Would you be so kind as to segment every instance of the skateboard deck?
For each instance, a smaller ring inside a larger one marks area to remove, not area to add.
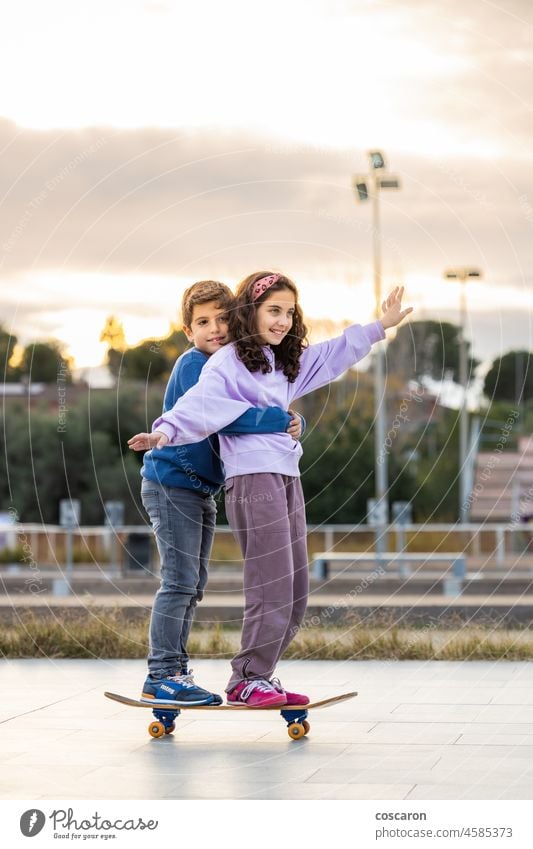
[[[175,730],[175,720],[182,711],[228,711],[236,713],[242,711],[278,711],[286,722],[289,736],[293,739],[298,739],[306,735],[310,729],[310,725],[307,720],[308,712],[313,709],[322,709],[351,699],[357,696],[357,692],[352,692],[339,695],[302,705],[258,707],[251,707],[244,705],[184,705],[170,702],[166,703],[143,701],[105,691],[104,696],[123,705],[151,709],[156,719],[148,727],[149,734],[153,737],[161,737]]]

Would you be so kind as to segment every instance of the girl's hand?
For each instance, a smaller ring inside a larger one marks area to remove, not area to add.
[[[301,418],[298,413],[290,409],[288,412],[294,417],[291,420],[287,429],[287,433],[289,433],[294,440],[300,439],[302,434],[302,422]]]
[[[169,441],[168,437],[163,433],[159,431],[155,431],[151,433],[143,433],[137,434],[130,439],[129,439],[127,443],[131,450],[138,451],[142,451],[154,448],[163,448]]]
[[[382,304],[383,316],[381,320],[385,329],[393,327],[397,325],[409,314],[413,311],[412,307],[402,310],[401,303],[404,292],[404,286],[394,288],[393,290]]]

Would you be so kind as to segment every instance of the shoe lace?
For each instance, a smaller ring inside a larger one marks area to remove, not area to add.
[[[279,678],[275,677],[273,677],[270,681],[271,685],[273,688],[282,692],[285,692]]]
[[[195,685],[191,673],[186,674],[188,675],[182,675],[180,674],[168,677],[167,680],[176,682],[182,684],[186,688],[193,688]]]
[[[272,692],[273,688],[270,682],[265,679],[254,679],[244,687],[240,694],[240,699],[244,701],[256,690],[259,690],[261,692]]]

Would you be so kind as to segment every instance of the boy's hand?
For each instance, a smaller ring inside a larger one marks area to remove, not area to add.
[[[397,325],[409,314],[413,311],[412,307],[402,310],[401,303],[404,292],[404,286],[394,288],[393,290],[382,304],[383,316],[381,320],[385,329],[393,327]]]
[[[155,431],[151,433],[143,433],[137,434],[128,440],[128,446],[135,451],[142,451],[154,448],[163,448],[169,441],[168,437],[163,433],[159,431]]]
[[[293,410],[289,409],[289,413],[291,414],[292,418],[287,429],[287,433],[289,433],[294,440],[300,439],[302,434],[302,420],[298,413]]]

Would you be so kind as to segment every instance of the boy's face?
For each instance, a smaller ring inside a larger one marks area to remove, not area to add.
[[[214,300],[203,304],[194,304],[190,328],[184,325],[183,329],[189,342],[193,343],[197,349],[208,355],[215,353],[228,341],[228,315]]]

